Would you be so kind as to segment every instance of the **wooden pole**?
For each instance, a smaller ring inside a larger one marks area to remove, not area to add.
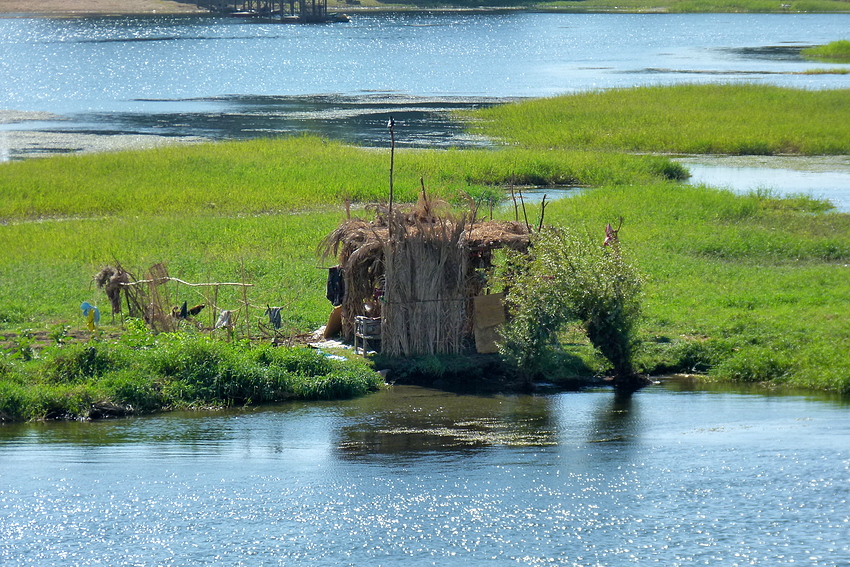
[[[395,144],[394,131],[394,119],[390,115],[387,126],[391,137],[391,157],[389,177],[389,216],[392,217],[393,201],[393,184],[394,162],[394,148]]]

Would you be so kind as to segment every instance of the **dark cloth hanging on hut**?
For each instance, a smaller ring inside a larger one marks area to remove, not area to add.
[[[329,268],[327,283],[327,292],[326,297],[335,307],[342,304],[345,293],[345,285],[343,277],[343,269],[339,266],[336,266]]]

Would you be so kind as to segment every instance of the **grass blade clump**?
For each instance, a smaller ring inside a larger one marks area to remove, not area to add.
[[[839,40],[827,44],[803,49],[800,53],[804,58],[819,61],[834,63],[850,63],[850,40]]]

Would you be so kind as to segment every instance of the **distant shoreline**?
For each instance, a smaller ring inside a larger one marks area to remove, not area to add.
[[[766,13],[762,5],[751,5],[753,0],[735,0],[736,4],[712,7],[695,4],[695,0],[680,0],[687,5],[676,4],[670,0],[649,0],[644,4],[627,3],[623,5],[607,0],[591,0],[579,3],[547,2],[531,5],[469,6],[453,5],[433,6],[389,4],[374,0],[362,0],[362,3],[349,4],[342,0],[329,0],[328,10],[351,13],[398,12],[478,12],[533,11],[577,13]],[[214,14],[195,0],[0,0],[0,18],[32,17],[67,18],[92,16],[201,15]],[[801,11],[793,4],[777,4],[773,13],[849,13],[842,2],[831,0],[822,0],[816,8]]]
[[[29,16],[52,16],[61,17],[95,15],[194,14],[208,13],[207,9],[198,9],[196,2],[181,2],[173,0],[41,0],[37,1],[29,0],[0,0],[0,17]]]

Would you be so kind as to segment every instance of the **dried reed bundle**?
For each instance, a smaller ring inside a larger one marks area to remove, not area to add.
[[[104,290],[110,302],[112,314],[121,313],[121,295],[122,283],[129,283],[130,275],[119,265],[116,267],[108,266],[104,266],[99,273],[94,276],[94,280],[99,288]]]
[[[172,302],[167,284],[169,280],[169,274],[164,264],[160,263],[151,266],[145,279],[147,280],[146,293],[147,300],[144,313],[144,320],[151,329],[158,332],[171,332],[176,330],[176,321],[171,315]]]
[[[462,244],[462,237],[466,228],[466,216],[456,219],[447,215],[433,218],[414,217],[412,225],[404,215],[399,215],[390,222],[390,236],[383,248],[386,282],[382,329],[382,352],[392,356],[403,356],[442,353],[459,353],[462,348],[464,329],[467,318],[465,291],[467,253]]]

